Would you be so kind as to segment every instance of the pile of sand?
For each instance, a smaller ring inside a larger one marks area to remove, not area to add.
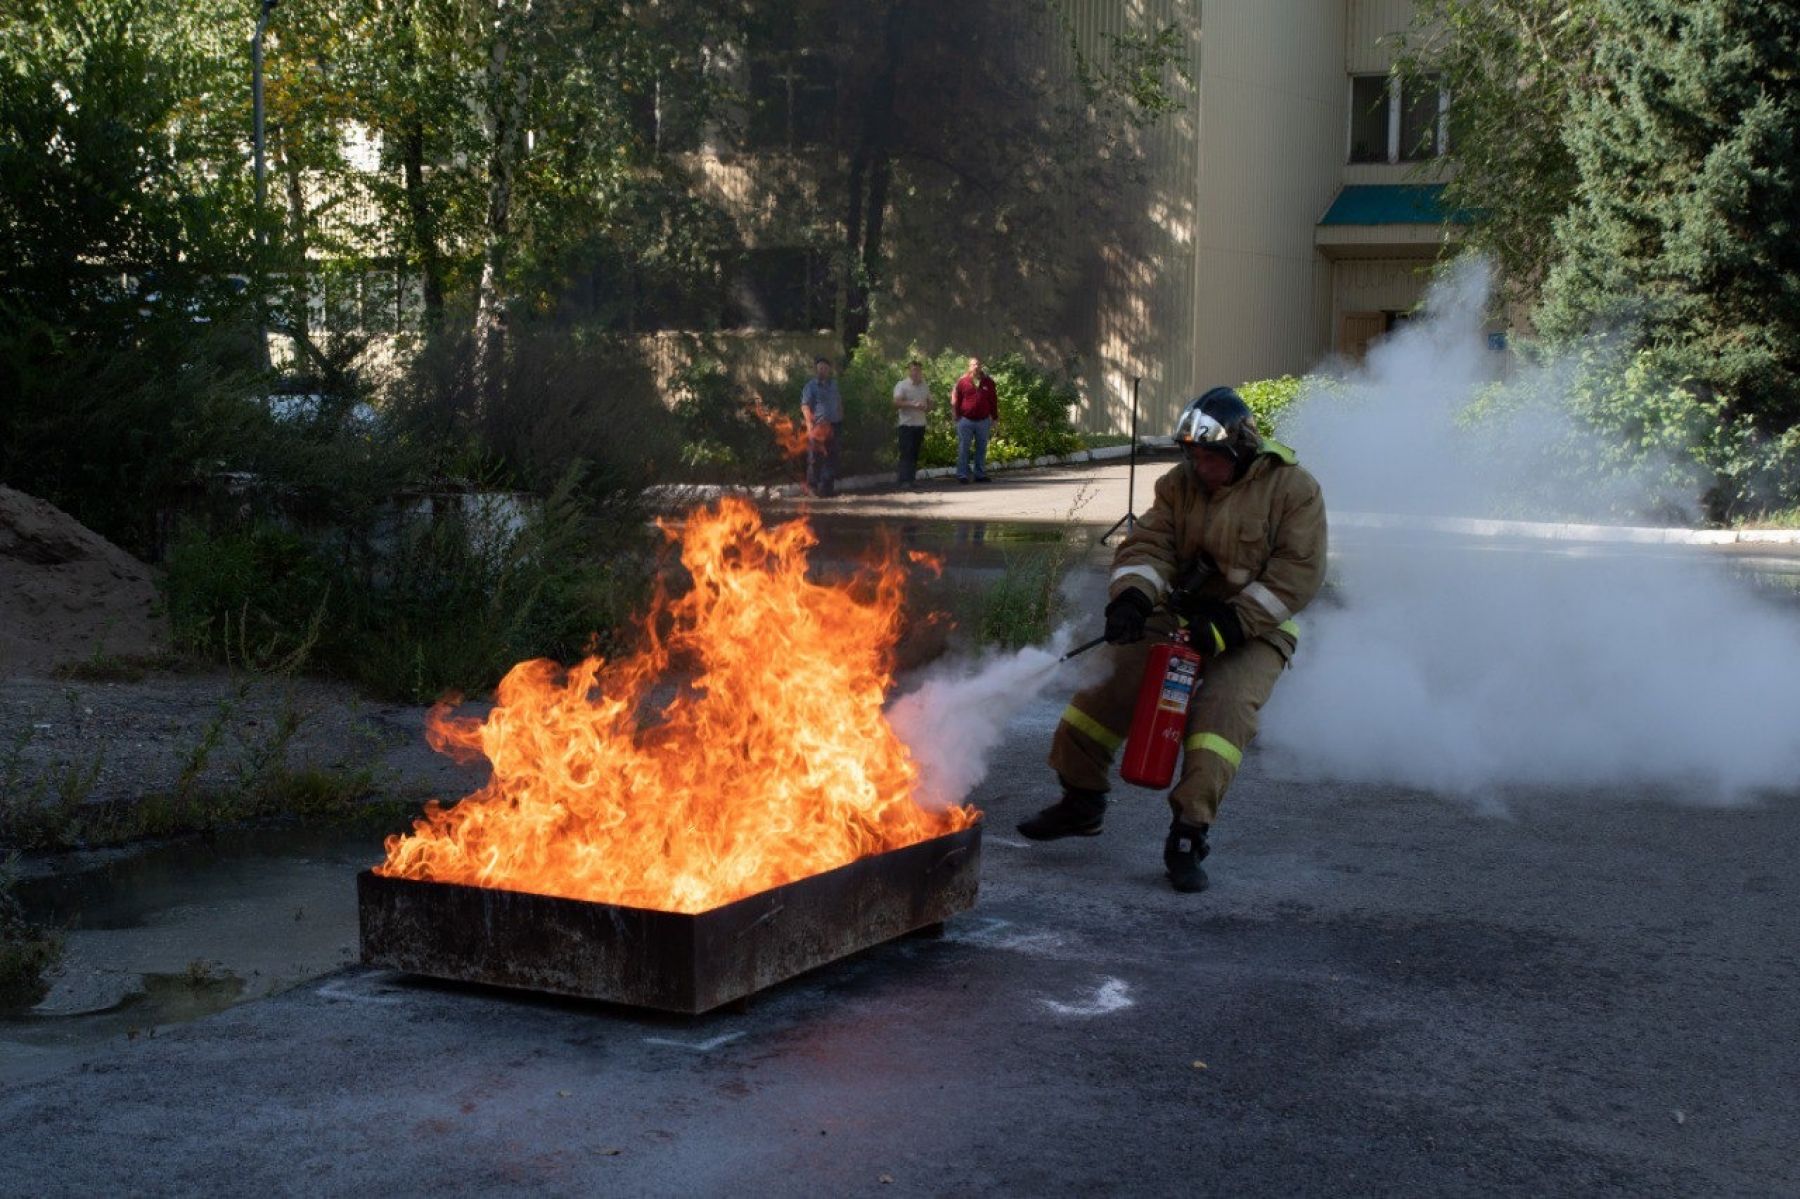
[[[167,621],[155,611],[156,593],[149,568],[51,504],[0,485],[0,677],[47,674],[56,667],[106,657],[136,659],[163,653],[168,645]]]

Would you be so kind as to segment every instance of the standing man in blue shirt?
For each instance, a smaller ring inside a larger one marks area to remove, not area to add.
[[[828,358],[820,355],[815,361],[815,376],[804,386],[801,402],[808,437],[807,486],[809,493],[821,497],[832,497],[835,493],[841,430],[844,419],[843,401]]]

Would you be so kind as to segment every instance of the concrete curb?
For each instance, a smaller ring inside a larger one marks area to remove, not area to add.
[[[1482,519],[1433,517],[1361,512],[1331,512],[1330,524],[1341,527],[1412,530],[1490,537],[1513,537],[1584,542],[1686,545],[1800,545],[1800,530],[1721,530]]]

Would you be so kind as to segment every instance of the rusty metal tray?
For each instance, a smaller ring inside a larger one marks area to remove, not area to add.
[[[366,870],[357,876],[362,962],[431,977],[521,988],[688,1014],[703,1013],[835,960],[917,930],[928,929],[973,905],[978,887],[981,824],[868,858],[697,914],[682,914],[463,885],[383,877]]]

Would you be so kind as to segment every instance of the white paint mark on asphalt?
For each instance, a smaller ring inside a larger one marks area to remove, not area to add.
[[[1069,1003],[1043,998],[1039,1002],[1059,1015],[1086,1017],[1108,1014],[1133,1006],[1135,1002],[1129,995],[1129,985],[1121,979],[1107,978],[1090,999]]]
[[[403,997],[391,994],[373,994],[356,985],[369,980],[365,976],[354,979],[339,979],[328,982],[318,988],[315,993],[321,997],[363,1004],[382,1005],[397,1005],[406,1002]]]
[[[991,948],[1044,956],[1068,956],[1060,954],[1066,939],[1063,935],[1051,932],[1036,932],[1019,929],[1008,921],[996,918],[987,918],[977,921],[960,921],[947,927],[944,940],[987,948]]]
[[[721,1035],[702,1042],[694,1042],[658,1037],[643,1037],[644,1043],[679,1048],[702,1053],[710,1052],[743,1036],[743,1032],[734,1032]]]
[[[1017,849],[1028,849],[1032,847],[1026,842],[987,834],[984,838],[984,843],[994,844]]]

